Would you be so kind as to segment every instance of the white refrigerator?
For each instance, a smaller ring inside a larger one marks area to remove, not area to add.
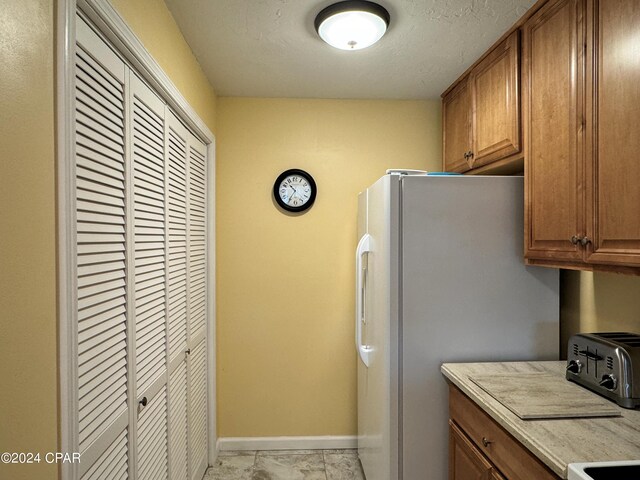
[[[559,283],[557,270],[525,266],[523,260],[523,177],[441,176],[387,174],[359,195],[356,264],[356,345],[358,356],[358,452],[367,480],[446,480],[448,468],[448,406],[447,385],[439,370],[442,362],[541,360],[557,359],[559,352]]]

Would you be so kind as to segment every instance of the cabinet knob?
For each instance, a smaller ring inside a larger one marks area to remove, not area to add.
[[[469,158],[473,158],[474,157],[474,153],[471,151],[469,151],[468,154]]]
[[[142,407],[146,407],[148,403],[148,400],[146,396],[139,401],[139,405]]]
[[[580,241],[581,245],[584,246],[588,245],[588,244],[592,243],[591,239],[585,236],[586,237],[581,238]]]
[[[467,160],[469,155],[467,154],[470,152],[465,152],[464,155],[464,159]]]
[[[189,349],[186,349],[185,352],[186,355],[190,355],[191,351],[190,347]]]
[[[573,236],[572,236],[570,240],[573,245],[577,245],[578,243],[582,242],[583,238],[575,235]]]
[[[482,438],[482,443],[484,447],[488,447],[492,442],[485,437]]]

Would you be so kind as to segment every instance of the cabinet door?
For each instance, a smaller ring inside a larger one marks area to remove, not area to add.
[[[472,96],[473,100],[472,117],[473,147],[470,167],[476,168],[512,155],[521,151],[520,126],[520,107],[518,73],[519,67],[519,32],[515,31],[476,66],[471,73]]]
[[[450,92],[443,99],[443,146],[444,168],[445,171],[462,173],[470,169],[466,159],[466,153],[471,150],[471,126],[470,122],[471,98],[469,84],[468,80],[463,80]]]
[[[593,52],[594,82],[592,88],[594,107],[589,118],[593,121],[594,129],[590,144],[592,151],[588,179],[594,182],[587,191],[589,195],[587,219],[591,220],[588,237],[593,243],[587,247],[587,261],[614,264],[640,265],[640,156],[640,136],[638,132],[638,120],[640,116],[640,78],[638,42],[638,27],[640,23],[640,4],[637,0],[595,1],[588,14],[593,14],[593,35],[588,36],[593,42],[593,48],[589,48],[589,52]]]
[[[449,480],[491,480],[491,474],[493,467],[481,453],[452,421],[450,421],[449,454]]]
[[[581,262],[583,247],[571,243],[571,237],[584,235],[584,124],[584,25],[583,20],[584,0],[555,0],[548,3],[529,19],[523,27],[523,102],[525,145],[525,257]]]

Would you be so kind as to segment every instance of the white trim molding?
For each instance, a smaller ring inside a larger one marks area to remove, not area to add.
[[[357,436],[281,436],[279,437],[224,437],[218,438],[217,443],[218,451],[276,450],[316,450],[339,449],[353,449],[357,448]]]
[[[210,466],[214,465],[217,457],[217,408],[216,385],[216,297],[215,293],[216,265],[216,214],[215,202],[216,192],[216,171],[215,167],[216,153],[215,137],[207,147],[207,170],[206,174],[207,182],[207,216],[206,220],[207,230],[206,244],[208,259],[206,271],[208,288],[206,300],[207,310],[207,352],[208,386],[207,390],[208,416],[208,447],[209,451],[208,458]]]
[[[75,23],[76,5],[74,0],[58,0],[56,16],[56,120],[55,124],[56,142],[57,252],[58,338],[58,360],[59,386],[58,393],[59,439],[60,451],[69,453],[78,452],[77,398],[77,381],[75,373],[77,369],[77,347],[75,342],[77,321],[75,308],[77,291],[76,279],[75,210],[75,163],[74,152],[75,140],[74,117],[75,105],[74,82]],[[75,463],[63,462],[59,464],[59,477],[65,480],[77,477],[77,467]]]

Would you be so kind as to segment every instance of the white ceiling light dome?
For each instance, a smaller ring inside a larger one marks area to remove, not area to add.
[[[344,50],[358,50],[366,48],[377,42],[385,33],[389,25],[390,19],[389,13],[384,7],[372,2],[361,0],[347,0],[330,5],[321,11],[315,18],[315,28],[321,38],[331,46]]]

